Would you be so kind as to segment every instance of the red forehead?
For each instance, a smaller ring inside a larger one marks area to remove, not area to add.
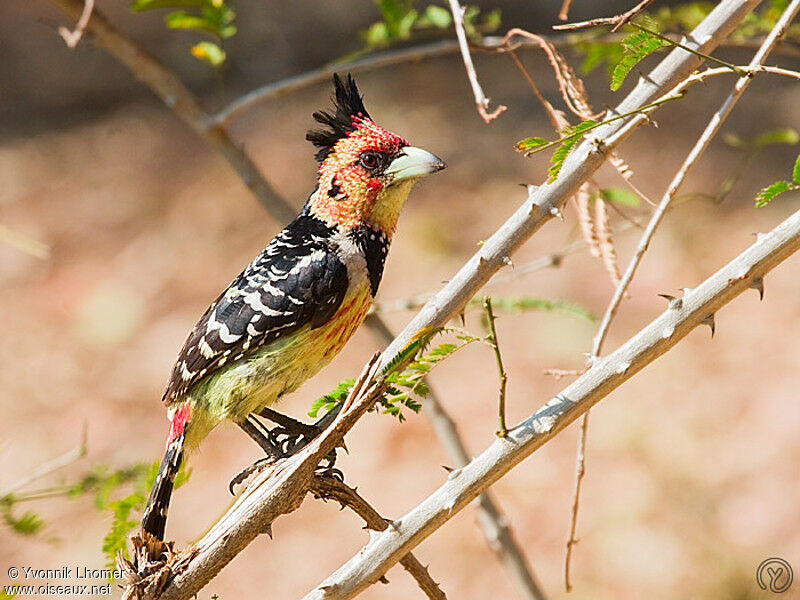
[[[409,144],[405,139],[379,126],[369,119],[365,118],[360,115],[351,117],[354,129],[347,134],[347,139],[358,144],[361,149],[372,149],[384,152],[393,152]]]

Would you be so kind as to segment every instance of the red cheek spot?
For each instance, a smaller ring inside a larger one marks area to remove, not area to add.
[[[375,179],[370,179],[367,184],[367,187],[369,191],[374,192],[380,191],[383,187],[383,185],[379,180]]]

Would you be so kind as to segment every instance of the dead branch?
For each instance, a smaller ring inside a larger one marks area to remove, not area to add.
[[[94,6],[94,0],[85,0],[83,10],[78,20],[74,29],[70,30],[64,26],[58,27],[58,32],[64,40],[66,44],[69,48],[75,48],[79,42],[90,20]]]
[[[552,27],[556,30],[573,30],[596,26],[609,25],[613,25],[612,32],[616,32],[621,27],[649,5],[654,0],[643,0],[634,7],[622,14],[612,17],[600,18],[592,19],[587,21],[558,25]]]
[[[339,503],[343,508],[348,507],[364,520],[367,528],[374,531],[383,531],[392,525],[392,521],[384,518],[354,489],[338,479],[317,475],[312,479],[311,493],[322,500],[333,500]],[[427,568],[410,552],[399,562],[415,580],[427,597],[432,600],[446,600],[446,596],[439,586],[432,578]]]
[[[498,105],[494,111],[489,112],[489,100],[485,95],[477,77],[469,48],[469,45],[464,27],[463,17],[466,9],[459,4],[458,0],[449,0],[454,25],[462,56],[463,61],[473,92],[478,112],[487,124],[499,116],[507,107],[503,105]]]

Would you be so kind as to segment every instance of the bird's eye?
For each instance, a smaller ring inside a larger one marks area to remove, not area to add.
[[[376,169],[379,165],[381,161],[381,157],[379,153],[375,152],[368,151],[361,154],[359,160],[360,164],[365,168],[369,170]]]

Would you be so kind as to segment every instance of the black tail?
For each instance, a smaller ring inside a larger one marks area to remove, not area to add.
[[[185,434],[183,431],[169,442],[148,499],[142,520],[142,529],[158,539],[163,541],[165,530],[167,515],[175,479],[182,462]]]

